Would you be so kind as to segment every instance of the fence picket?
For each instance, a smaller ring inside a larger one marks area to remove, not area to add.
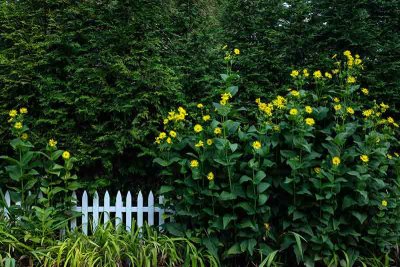
[[[82,198],[82,230],[84,234],[87,234],[88,232],[88,195],[86,191],[84,191]]]
[[[110,218],[110,211],[111,213],[110,206],[110,196],[108,191],[106,191],[104,198],[104,212],[103,216],[104,220],[104,225],[105,225],[109,222]]]
[[[144,201],[142,192],[140,190],[137,196],[137,205],[133,207],[133,201],[131,192],[128,191],[124,202],[120,190],[114,198],[115,202],[111,202],[109,191],[105,191],[103,205],[101,205],[101,198],[96,190],[93,196],[93,201],[91,206],[89,206],[89,198],[88,193],[84,190],[81,200],[80,205],[75,191],[71,194],[74,204],[72,210],[75,212],[81,213],[80,218],[81,217],[80,225],[84,234],[88,234],[89,230],[89,220],[92,226],[91,231],[95,231],[100,222],[100,215],[103,216],[103,221],[105,225],[109,222],[111,217],[110,213],[115,213],[115,224],[116,226],[122,223],[124,224],[127,231],[131,230],[134,218],[133,213],[136,213],[136,224],[139,228],[143,226],[144,222],[144,213],[147,213],[147,223],[150,225],[155,225],[155,213],[158,213],[158,220],[157,225],[161,225],[164,223],[164,219],[163,215],[165,211],[160,207],[155,205],[154,193],[150,191],[147,197],[147,206],[144,206]],[[5,201],[5,207],[1,207],[5,216],[7,217],[7,207],[11,207],[12,203],[10,192],[6,191],[4,195]],[[70,220],[70,229],[73,230],[78,226],[78,220],[76,216]],[[161,195],[158,199],[158,204],[163,204],[163,198]],[[111,203],[115,203],[115,206],[111,206]],[[18,205],[17,201],[14,205]]]
[[[95,231],[97,227],[99,220],[99,196],[97,192],[97,190],[94,194],[93,201],[93,226],[92,230]]]
[[[154,210],[155,212],[154,205],[154,197],[152,191],[150,191],[148,198],[148,224],[152,226],[153,224],[154,226]]]
[[[118,225],[123,223],[123,218],[122,213],[123,207],[122,196],[120,191],[118,191],[116,199],[116,211],[115,226],[119,226]]]
[[[8,217],[8,212],[7,207],[10,207],[11,205],[11,199],[9,191],[6,191],[5,196],[6,208],[4,210],[4,214],[7,219]]]
[[[143,225],[143,196],[141,191],[140,190],[138,195],[137,202],[137,225],[138,227],[142,227]]]
[[[126,198],[126,230],[129,231],[131,230],[132,224],[132,197],[130,191],[128,191]]]

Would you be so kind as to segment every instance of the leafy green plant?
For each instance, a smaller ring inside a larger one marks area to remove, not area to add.
[[[319,262],[333,267],[343,260],[349,264],[354,263],[344,251],[353,251],[351,255],[371,255],[371,250],[379,255],[392,250],[399,240],[399,171],[397,166],[400,160],[398,152],[399,143],[396,137],[399,126],[391,116],[385,115],[389,108],[387,104],[368,100],[369,90],[359,83],[364,64],[359,55],[352,55],[350,51],[344,51],[344,57],[334,55],[331,60],[332,69],[325,71],[293,70],[290,74],[292,81],[286,96],[278,96],[267,102],[258,97],[255,105],[232,102],[239,89],[234,85],[239,76],[230,68],[241,51],[226,51],[227,73],[221,74],[222,82],[219,103],[206,104],[200,103],[172,110],[164,121],[164,130],[156,139],[161,154],[154,161],[164,168],[165,184],[159,192],[166,196],[166,206],[173,211],[174,222],[166,224],[166,229],[175,235],[200,237],[201,241],[215,257],[220,256],[222,263],[239,265],[251,261],[259,262],[261,254],[268,257],[267,264],[279,250],[284,264],[313,266]]]
[[[30,134],[28,126],[24,123],[27,112],[27,108],[22,108],[18,111],[14,110],[9,111],[11,130],[14,139],[10,143],[14,156],[0,156],[0,159],[7,162],[4,173],[7,177],[3,178],[4,185],[3,189],[7,189],[10,194],[12,204],[9,208],[5,206],[4,195],[0,204],[1,210],[7,209],[7,222],[10,234],[15,235],[19,242],[24,242],[38,246],[53,242],[67,226],[69,220],[75,216],[72,212],[71,208],[75,201],[72,197],[72,191],[81,187],[76,175],[72,174],[75,158],[71,156],[70,152],[57,149],[57,142],[52,138],[43,150],[35,150],[30,140]]]
[[[99,226],[92,235],[87,236],[78,231],[69,233],[66,239],[58,242],[57,244],[42,251],[36,251],[37,255],[43,255],[43,266],[121,266],[129,263],[134,266],[217,266],[215,259],[203,250],[198,248],[194,242],[184,238],[169,237],[146,225],[142,229],[136,228],[126,231],[122,226],[116,228],[110,223],[108,224]]]

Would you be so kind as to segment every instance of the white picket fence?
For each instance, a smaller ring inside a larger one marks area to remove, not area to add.
[[[89,228],[96,229],[102,218],[104,224],[111,220],[116,224],[114,225],[124,224],[127,230],[131,229],[133,221],[139,227],[143,226],[145,220],[148,225],[162,225],[164,222],[164,211],[162,208],[155,206],[155,199],[151,190],[147,198],[147,205],[144,207],[144,199],[141,190],[136,197],[136,202],[129,191],[124,199],[123,198],[121,192],[119,191],[114,199],[111,199],[108,191],[106,191],[102,202],[99,193],[95,192],[90,202],[88,193],[84,191],[80,201],[74,191],[73,196],[80,205],[76,205],[73,210],[81,213],[80,217],[71,220],[70,225],[71,230],[81,225],[83,233],[87,234]],[[5,196],[6,205],[8,208],[11,204],[10,192],[6,191]],[[158,204],[163,204],[163,198],[161,195],[158,199]],[[4,213],[7,217],[7,211],[5,208]],[[111,203],[116,203],[112,207]],[[158,221],[154,219],[158,217]]]

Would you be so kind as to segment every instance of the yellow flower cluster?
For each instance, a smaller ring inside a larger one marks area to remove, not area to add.
[[[295,78],[299,75],[299,71],[297,70],[292,70],[291,74],[289,75],[294,78]]]
[[[199,142],[195,144],[195,147],[204,147],[204,144],[202,140],[199,140],[201,141],[197,141]]]
[[[278,109],[282,109],[286,107],[285,106],[287,102],[287,100],[283,97],[279,95],[272,101],[272,102],[274,106],[278,108]]]
[[[217,127],[214,129],[214,134],[216,135],[220,135],[222,132],[221,128]]]
[[[309,75],[308,70],[307,69],[303,69],[303,75],[304,77],[308,77]]]
[[[62,155],[63,159],[68,160],[70,157],[70,152],[66,151],[64,151]]]
[[[201,132],[203,129],[203,128],[200,124],[196,124],[194,127],[194,131],[197,133]]]
[[[164,124],[166,124],[170,121],[176,121],[174,122],[186,120],[185,119],[187,115],[187,113],[186,111],[183,107],[179,107],[178,110],[178,112],[174,111],[170,111],[168,114],[168,116],[165,120],[164,118]]]
[[[298,110],[294,108],[292,108],[291,110],[290,108],[289,114],[295,116],[298,114]]]
[[[352,116],[354,113],[354,109],[350,107],[347,107],[346,109],[347,113],[351,114]]]
[[[207,175],[207,178],[209,181],[213,181],[214,180],[214,176],[213,172],[209,172]]]
[[[361,91],[364,95],[368,95],[369,94],[369,90],[366,88],[362,88]]]
[[[18,130],[22,128],[23,126],[24,125],[20,122],[16,122],[14,125],[14,128]]]
[[[336,111],[342,110],[340,109],[342,108],[341,104],[336,104],[338,105],[334,105],[335,112]]]
[[[342,53],[346,56],[347,60],[347,65],[350,69],[353,68],[353,65],[364,67],[362,65],[362,60],[361,60],[359,55],[357,53],[355,56],[355,60],[354,58],[349,50],[347,50]]]
[[[211,119],[210,115],[205,115],[202,117],[203,121],[207,121]]]
[[[265,103],[261,102],[260,98],[258,98],[257,97],[256,102],[258,105],[259,110],[263,111],[266,115],[271,116],[272,116],[272,112],[274,108],[273,105],[274,104],[269,103]]]
[[[197,168],[199,166],[199,162],[196,160],[191,160],[190,165],[191,168]]]
[[[300,96],[300,93],[296,90],[291,90],[290,94],[293,96],[298,97]]]
[[[328,73],[330,72],[325,72],[325,77],[329,79],[332,79],[332,74]]]
[[[229,93],[223,93],[221,96],[220,104],[222,105],[226,105],[228,102],[231,97],[232,99],[232,95]]]
[[[54,148],[57,144],[57,141],[53,139],[50,139],[48,142],[48,144],[49,146]]]
[[[374,114],[374,111],[372,109],[368,109],[366,110],[365,110],[362,112],[363,116],[367,117],[365,118],[372,116],[370,115]]]
[[[305,108],[305,112],[309,114],[310,114],[314,111],[313,110],[311,106],[306,106]]]

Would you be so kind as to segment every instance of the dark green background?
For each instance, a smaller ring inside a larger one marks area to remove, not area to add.
[[[0,9],[0,153],[7,153],[9,136],[7,120],[8,109],[25,106],[29,108],[31,127],[37,135],[31,138],[43,143],[50,138],[57,138],[60,148],[67,148],[79,158],[79,176],[89,181],[97,180],[97,185],[119,181],[119,189],[152,188],[160,183],[157,174],[158,170],[151,164],[154,153],[153,141],[164,115],[172,108],[212,97],[219,83],[218,74],[224,69],[222,46],[227,43],[230,48],[238,47],[242,52],[235,68],[241,74],[239,99],[252,102],[257,97],[279,92],[288,81],[290,69],[297,66],[329,70],[326,58],[347,49],[360,54],[366,62],[366,75],[363,82],[370,89],[372,96],[389,103],[396,110],[400,95],[400,0],[368,0],[353,1],[343,0],[293,1],[173,0],[96,1],[48,0],[21,0],[2,2]]]

